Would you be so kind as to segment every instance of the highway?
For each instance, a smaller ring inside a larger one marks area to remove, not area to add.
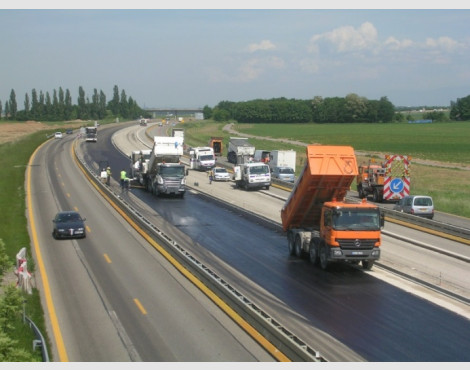
[[[279,229],[279,213],[283,203],[282,194],[275,196],[266,192],[247,192],[233,188],[233,184],[214,183],[209,185],[205,174],[190,170],[187,182],[191,189],[185,199],[157,198],[136,187],[121,196],[155,224],[172,234],[177,241],[258,305],[262,307],[330,361],[468,361],[469,327],[469,304],[456,301],[376,267],[370,273],[345,266],[335,266],[330,272],[324,272],[305,261],[288,256],[286,238]],[[149,361],[153,346],[142,344],[157,335],[157,348],[173,349],[171,345],[174,338],[156,325],[145,326],[140,316],[135,314],[135,304],[119,303],[127,296],[133,296],[136,282],[155,287],[160,280],[153,275],[157,259],[163,266],[158,254],[136,235],[131,238],[121,235],[115,230],[124,229],[129,236],[135,232],[115,212],[94,194],[91,202],[87,200],[95,190],[83,184],[88,191],[79,188],[73,193],[56,191],[55,195],[44,197],[35,209],[42,209],[41,215],[49,208],[50,217],[36,217],[40,229],[48,230],[55,208],[76,203],[85,215],[92,230],[86,241],[70,242],[72,252],[66,265],[74,270],[77,265],[94,265],[79,280],[86,282],[80,297],[88,294],[92,299],[113,302],[96,310],[96,315],[114,317],[105,321],[110,332],[124,326],[128,339],[108,343],[116,353],[116,362],[127,357],[134,361]],[[467,295],[469,290],[463,278],[468,276],[468,264],[443,257],[438,253],[413,247],[411,243],[384,235],[382,258],[389,265],[400,265],[402,269],[418,269],[419,273],[444,282]],[[80,143],[80,150],[88,163],[108,160],[116,177],[121,167],[129,168],[129,161],[110,144],[111,140],[125,153],[129,150],[119,140],[136,145],[139,134],[134,126],[130,131],[122,130],[120,135],[112,136],[113,127],[101,129],[98,145]],[[79,347],[80,340],[74,339],[76,323],[90,319],[85,314],[73,313],[83,299],[66,295],[71,281],[57,277],[53,279],[59,308],[66,305],[66,315],[60,322],[65,326],[67,349],[70,357],[83,359],[94,350],[96,359],[110,356],[91,344],[80,350],[69,347]],[[75,188],[79,175],[71,159],[59,170],[50,169],[38,192],[47,192],[51,184],[54,189]],[[118,251],[118,268],[111,275],[106,264],[97,262],[110,253],[109,246]],[[421,241],[425,234],[407,228],[387,225],[386,230]],[[57,154],[67,149],[65,144],[50,144],[51,156],[65,161],[67,156]],[[61,270],[56,266],[63,266],[62,259],[48,253],[45,259],[57,262],[48,265],[47,272]],[[132,270],[137,260],[151,272],[138,280],[138,269]],[[191,356],[173,355],[169,360],[183,361],[199,352],[191,350]],[[41,238],[41,245],[60,243],[48,239],[47,231]],[[228,353],[222,353],[218,358],[223,361],[245,361],[232,359]],[[427,242],[442,245],[450,242],[441,238]],[[54,174],[60,179],[65,176],[69,179],[65,185],[54,179]],[[144,251],[144,261],[134,256],[135,251]],[[83,338],[93,325],[83,325]],[[208,324],[198,317],[199,329]],[[86,215],[81,209],[93,201]],[[449,270],[450,262],[455,273],[443,274]],[[138,340],[141,329],[146,340]],[[80,321],[69,320],[75,315],[79,316]],[[247,361],[256,356],[244,354]],[[198,329],[187,326],[186,332]],[[149,293],[142,288],[142,297]],[[89,309],[94,305],[82,303]],[[101,202],[104,209],[97,209]],[[257,360],[265,361],[261,355]]]
[[[110,362],[147,361],[274,361],[273,357],[225,314],[159,253],[118,214],[114,211],[81,172],[73,158],[73,137],[67,137],[61,140],[49,141],[37,151],[29,168],[30,173],[29,190],[30,197],[29,212],[30,232],[34,241],[34,253],[39,272],[36,277],[45,306],[48,328],[54,350],[52,357],[55,361],[105,361]],[[54,240],[52,236],[52,219],[58,210],[77,209],[86,220],[87,238],[79,240]]]

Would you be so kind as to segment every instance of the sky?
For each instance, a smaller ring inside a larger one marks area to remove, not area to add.
[[[317,97],[343,97],[352,93],[371,100],[387,97],[394,106],[449,106],[450,102],[470,95],[470,10],[459,8],[418,8],[411,2],[394,2],[399,8],[374,9],[366,6],[346,9],[335,7],[335,2],[328,2],[328,8],[306,8],[294,0],[289,3],[291,8],[263,8],[258,1],[224,2],[228,8],[217,8],[219,2],[197,2],[197,9],[190,3],[178,2],[180,8],[150,7],[148,3],[137,0],[131,4],[113,3],[116,9],[107,8],[99,1],[86,4],[70,2],[67,8],[55,8],[54,2],[42,4],[43,8],[20,1],[25,7],[0,8],[0,99],[3,107],[14,89],[19,110],[24,108],[25,93],[31,98],[31,89],[52,95],[61,88],[71,92],[73,103],[77,102],[79,87],[83,88],[90,101],[95,88],[111,101],[114,86],[136,101],[141,108],[170,108],[191,109],[216,106],[221,101],[237,102],[271,98],[310,99]]]

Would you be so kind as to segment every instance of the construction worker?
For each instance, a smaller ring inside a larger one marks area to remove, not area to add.
[[[123,168],[120,173],[120,183],[121,189],[124,189],[125,185],[125,182],[127,178],[127,174],[125,170]]]
[[[112,174],[110,166],[108,166],[106,170],[107,175],[106,184],[109,185],[110,185],[110,179]]]

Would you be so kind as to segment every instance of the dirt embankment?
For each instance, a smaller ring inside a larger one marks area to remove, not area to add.
[[[18,140],[25,136],[33,133],[51,128],[51,127],[40,122],[32,121],[25,121],[27,122],[15,123],[0,123],[0,144],[1,144]]]

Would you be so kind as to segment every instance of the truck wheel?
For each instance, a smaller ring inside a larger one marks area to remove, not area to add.
[[[362,260],[362,266],[364,270],[371,270],[373,266],[374,262],[375,261],[369,260]]]
[[[309,246],[309,259],[312,264],[317,265],[318,263],[318,255],[317,246],[314,240],[312,239]]]
[[[288,234],[287,240],[288,238],[288,246],[289,254],[290,256],[294,256],[295,254],[294,242],[293,237],[293,235],[290,231]]]
[[[357,188],[359,198],[361,199],[365,198],[365,195],[363,190],[362,185],[358,185]]]
[[[373,193],[373,202],[382,202],[382,200],[378,189],[376,188],[374,188]]]
[[[269,185],[264,188],[267,190],[269,190],[270,186]]]
[[[304,253],[302,249],[302,241],[300,236],[298,234],[295,239],[295,254],[298,258],[302,258],[304,257]]]
[[[327,270],[329,264],[328,261],[328,248],[325,243],[322,243],[320,246],[319,255],[320,265],[323,270]]]

